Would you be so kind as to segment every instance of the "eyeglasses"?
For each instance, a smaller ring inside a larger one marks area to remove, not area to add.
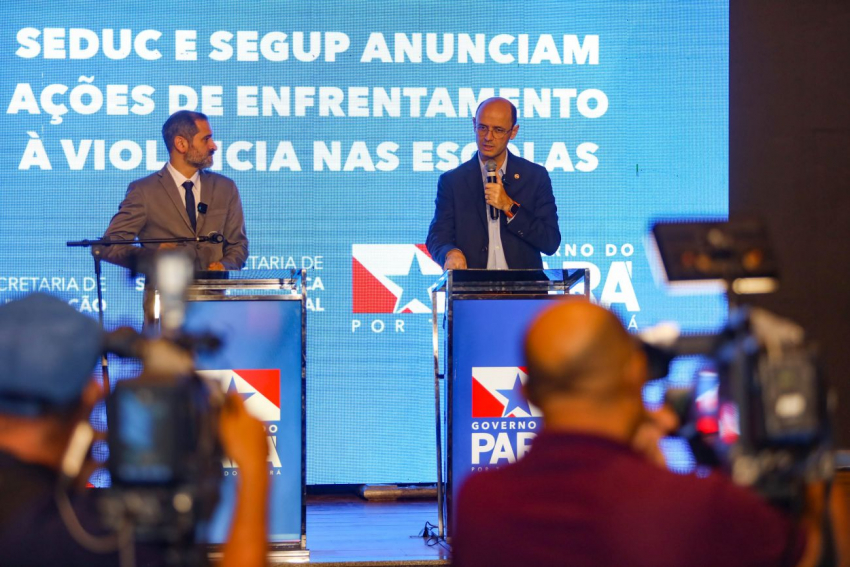
[[[494,137],[498,139],[502,138],[509,134],[514,128],[507,129],[499,127],[493,127],[491,128],[487,126],[482,124],[478,124],[475,128],[477,134],[481,136],[486,136],[487,132],[491,132]]]

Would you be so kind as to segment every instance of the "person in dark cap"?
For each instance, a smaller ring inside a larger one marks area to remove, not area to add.
[[[90,376],[102,349],[102,334],[97,322],[52,296],[37,293],[0,306],[0,565],[119,565],[118,551],[96,553],[84,547],[73,538],[61,516],[54,495],[60,479],[61,463],[77,424],[88,419],[91,409],[101,396],[101,389]],[[229,396],[223,409],[220,424],[220,435],[225,452],[240,466],[240,483],[236,511],[229,541],[225,544],[222,565],[264,565],[266,558],[266,497],[268,482],[266,439],[262,424],[247,413],[239,397]],[[100,524],[95,495],[91,490],[71,496],[72,507],[80,523],[89,533],[102,536],[108,533]],[[165,550],[147,545],[136,547],[136,565],[157,565],[166,563]]]
[[[102,349],[102,335],[97,321],[78,313],[71,307],[55,297],[37,293],[0,306],[0,413],[29,417],[51,414],[61,414],[76,407],[83,397],[86,389],[95,389],[90,383],[91,372]]]

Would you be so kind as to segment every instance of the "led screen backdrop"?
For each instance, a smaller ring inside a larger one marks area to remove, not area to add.
[[[91,2],[80,0],[2,3],[0,103],[3,109],[0,143],[0,301],[34,290],[50,291],[88,314],[97,310],[90,257],[83,250],[66,248],[63,242],[102,235],[129,182],[162,167],[167,155],[158,132],[169,113],[185,107],[208,113],[219,148],[213,168],[238,182],[244,205],[251,251],[247,269],[309,268],[311,286],[308,324],[308,483],[417,482],[434,481],[432,380],[428,286],[440,271],[423,249],[439,175],[474,154],[472,116],[479,101],[498,94],[517,103],[520,129],[510,150],[549,168],[559,209],[562,246],[546,265],[591,267],[594,297],[617,311],[634,331],[670,318],[691,329],[711,328],[723,319],[724,303],[719,297],[670,297],[654,283],[643,242],[651,219],[726,217],[728,197],[728,6],[726,1],[560,2],[315,2]],[[104,272],[107,324],[140,323],[141,284],[111,265]]]

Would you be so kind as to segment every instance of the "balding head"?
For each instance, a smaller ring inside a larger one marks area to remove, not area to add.
[[[515,125],[517,121],[517,110],[514,104],[505,98],[497,97],[492,97],[481,102],[476,110],[475,118],[480,119],[481,114],[486,110],[488,111],[501,113],[506,116],[510,115],[510,125],[511,127]]]
[[[542,313],[532,324],[527,334],[525,346],[529,377],[526,386],[530,400],[538,406],[545,406],[547,399],[553,396],[585,397],[600,401],[625,395],[640,398],[641,376],[644,360],[627,331],[613,313],[583,300],[568,298]]]

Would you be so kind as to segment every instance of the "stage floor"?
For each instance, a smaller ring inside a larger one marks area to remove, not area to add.
[[[416,535],[422,532],[426,522],[437,525],[437,509],[436,500],[416,500],[385,502],[369,502],[357,496],[309,496],[307,502],[307,546],[310,551],[309,562],[329,567],[336,565],[349,567],[366,566],[390,566],[397,565],[412,566],[449,565],[449,552],[445,544],[434,543]]]
[[[307,545],[310,552],[309,563],[330,567],[383,567],[400,566],[411,567],[441,565],[450,565],[448,548],[443,544],[435,544],[415,535],[422,532],[426,522],[437,525],[437,508],[435,500],[407,500],[391,502],[369,502],[355,495],[311,496],[307,500]],[[835,483],[843,485],[847,498],[846,506],[850,509],[850,469],[839,471]],[[290,565],[293,563],[272,559],[269,565]]]

